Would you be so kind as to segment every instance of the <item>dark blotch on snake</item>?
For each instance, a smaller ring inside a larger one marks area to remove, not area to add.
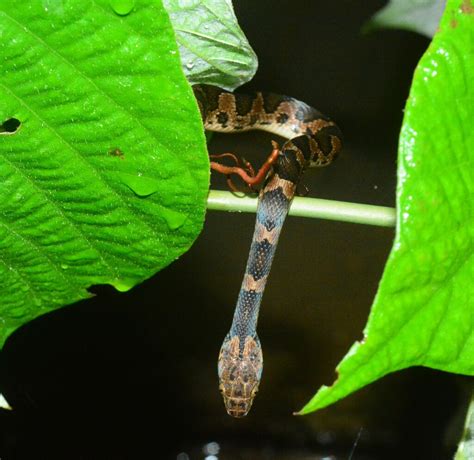
[[[279,113],[276,120],[279,124],[284,124],[288,121],[289,117],[287,114],[283,113]]]
[[[307,135],[304,135],[293,138],[291,141],[292,144],[298,148],[303,155],[306,161],[309,161],[311,156],[310,139]]]
[[[226,127],[228,122],[229,118],[228,114],[225,112],[219,112],[217,115],[217,120],[219,124],[223,127]],[[234,127],[234,129],[239,129],[236,127]]]
[[[314,138],[315,138],[321,151],[326,155],[328,155],[332,152],[333,148],[331,137],[336,137],[342,140],[342,134],[337,126],[332,125],[328,126],[322,128],[314,134]]]
[[[299,179],[302,172],[302,165],[298,161],[293,151],[286,152],[283,149],[283,155],[281,159],[274,165],[274,171],[280,178],[295,184]]]
[[[207,113],[209,113],[217,109],[219,105],[219,95],[226,91],[215,87],[207,85],[194,85],[193,88],[194,93],[199,105],[201,111],[201,115],[205,118]]]
[[[246,95],[241,95],[241,97],[236,98],[235,103],[237,115],[244,116],[246,115],[251,111],[254,98],[250,96]]]
[[[262,241],[252,243],[252,254],[249,259],[248,264],[249,269],[248,272],[254,279],[256,281],[268,276],[270,269],[270,265],[268,262],[268,253],[274,249],[274,247],[266,238]]]
[[[272,190],[267,191],[261,199],[264,203],[268,203],[269,205],[281,207],[286,207],[289,201],[283,190],[281,186],[279,186]],[[262,224],[268,231],[272,231],[275,227],[279,227],[283,223],[270,216],[262,216],[257,213],[257,218],[258,222]],[[285,215],[281,216],[284,220]]]
[[[285,96],[282,96],[270,93],[263,93],[263,103],[264,109],[266,113],[272,113],[276,111],[281,103],[288,100],[292,100],[292,99]]]

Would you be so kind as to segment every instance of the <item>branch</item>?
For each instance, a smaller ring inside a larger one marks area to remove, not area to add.
[[[362,204],[312,198],[302,197],[295,197],[289,211],[289,215],[295,216],[333,220],[379,226],[387,227],[391,227],[395,226],[396,220],[396,212],[394,208]],[[213,190],[210,190],[208,197],[208,202],[207,206],[209,210],[237,212],[256,212],[257,204],[257,198],[248,196],[238,196],[230,192]]]

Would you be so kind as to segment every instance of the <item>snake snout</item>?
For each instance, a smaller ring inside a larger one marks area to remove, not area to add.
[[[227,413],[233,417],[237,418],[241,418],[247,415],[251,408],[253,400],[253,398],[248,399],[244,400],[237,398],[224,398],[224,402],[226,409]]]
[[[257,393],[260,381],[261,373],[261,368],[255,368],[253,364],[243,359],[239,359],[230,363],[228,367],[224,367],[224,372],[220,377],[220,388],[228,414],[235,417],[243,417],[250,411],[253,401]]]
[[[220,381],[220,387],[227,413],[232,416],[238,418],[246,416],[251,409],[254,398],[257,393],[259,384],[259,379],[255,372],[248,372],[234,367],[230,373],[231,377],[227,379],[223,377]]]

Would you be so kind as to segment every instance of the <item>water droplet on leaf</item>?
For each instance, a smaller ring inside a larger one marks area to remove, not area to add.
[[[157,191],[159,186],[159,182],[157,179],[141,175],[143,173],[132,174],[124,173],[120,173],[120,179],[137,195],[141,197],[146,197],[153,194]]]
[[[125,292],[133,288],[138,280],[136,280],[125,278],[122,279],[117,279],[113,280],[110,284],[114,286],[117,290],[121,292]]]
[[[186,220],[187,216],[180,212],[173,210],[169,208],[161,208],[161,215],[165,220],[168,226],[171,230],[175,230],[182,226]]]
[[[188,61],[186,64],[186,68],[190,70],[193,69],[194,66],[194,62],[192,61]]]
[[[117,14],[122,16],[127,15],[131,12],[135,5],[135,0],[110,0],[110,5],[114,11]]]

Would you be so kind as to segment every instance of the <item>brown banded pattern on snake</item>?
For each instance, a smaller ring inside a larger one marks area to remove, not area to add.
[[[227,412],[234,417],[244,417],[250,409],[260,382],[263,366],[262,350],[256,330],[260,305],[283,223],[305,168],[330,164],[342,147],[342,136],[338,127],[327,117],[315,109],[302,102],[292,98],[268,93],[258,92],[252,95],[236,94],[211,86],[198,85],[193,87],[206,130],[222,132],[236,132],[257,129],[267,131],[289,139],[279,150],[277,159],[268,173],[259,195],[256,223],[248,260],[231,327],[222,345],[218,361],[219,386]]]

